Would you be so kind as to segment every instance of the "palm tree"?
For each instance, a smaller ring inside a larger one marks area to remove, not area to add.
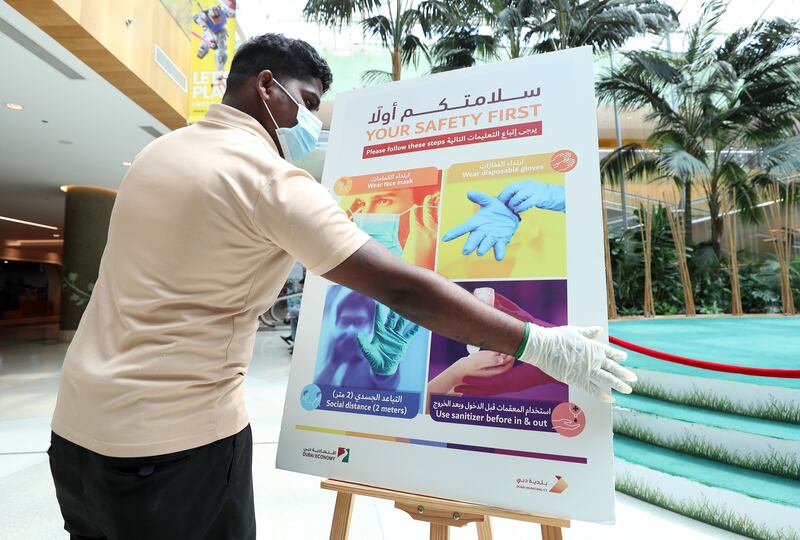
[[[606,178],[614,179],[620,170],[633,179],[672,180],[683,189],[687,244],[692,242],[692,195],[695,185],[701,187],[707,200],[712,226],[712,246],[718,256],[723,225],[721,208],[723,197],[736,193],[736,203],[744,217],[756,220],[761,216],[754,205],[760,187],[800,170],[800,138],[796,133],[800,115],[800,57],[791,49],[800,43],[797,26],[785,20],[759,21],[730,35],[721,44],[718,25],[728,2],[713,0],[706,3],[700,18],[687,32],[684,52],[642,51],[625,53],[626,63],[616,73],[603,76],[597,86],[600,100],[609,103],[616,97],[621,107],[628,110],[646,109],[648,118],[657,125],[645,145],[629,144],[616,149],[602,161],[601,168]]]
[[[677,26],[677,16],[673,9],[659,0],[461,0],[453,3],[456,11],[461,17],[461,24],[444,32],[433,48],[433,56],[437,66],[452,69],[472,66],[475,62],[475,56],[486,58],[496,55],[496,51],[503,45],[509,58],[515,58],[528,54],[588,45],[597,51],[620,46],[631,37],[648,33],[661,34],[669,31]],[[479,34],[478,29],[489,27],[491,34]],[[494,46],[487,45],[493,38]]]
[[[638,35],[651,34],[662,35],[677,27],[678,17],[674,10],[660,0],[540,0],[534,10],[530,29],[525,39],[537,36],[538,43],[532,47],[537,52],[547,52],[581,46],[590,46],[596,51],[608,50],[622,46],[629,39]]]
[[[401,79],[403,66],[417,65],[421,55],[428,59],[428,50],[419,33],[425,38],[430,38],[434,30],[439,30],[453,18],[453,11],[444,0],[427,0],[420,2],[409,0],[308,0],[303,12],[306,19],[337,28],[350,23],[355,19],[359,19],[365,36],[378,37],[391,56],[391,71],[377,70],[367,71],[364,75],[365,82],[373,82],[384,79],[397,81]]]

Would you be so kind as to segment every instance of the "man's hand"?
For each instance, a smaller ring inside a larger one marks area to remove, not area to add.
[[[566,326],[545,328],[529,323],[529,334],[527,342],[519,359],[537,367],[547,374],[560,381],[577,387],[607,402],[613,402],[611,389],[624,393],[631,393],[632,389],[625,381],[634,383],[637,379],[635,374],[618,364],[628,358],[625,352],[613,348],[596,340],[602,335],[602,329],[598,327],[582,327]]]
[[[358,345],[376,375],[392,375],[396,372],[410,341],[419,329],[419,325],[410,322],[376,300],[373,334],[372,340],[368,341],[367,337],[361,333],[356,336]]]
[[[425,196],[422,206],[412,206],[409,212],[409,233],[403,251],[402,259],[406,262],[430,269],[434,268],[437,238],[439,194]]]
[[[465,234],[469,234],[462,251],[464,255],[468,255],[477,250],[477,256],[483,256],[493,247],[496,261],[502,261],[505,256],[507,244],[510,242],[520,223],[520,218],[511,211],[508,207],[495,197],[476,191],[468,191],[467,198],[480,206],[479,210],[465,222],[449,230],[442,239],[445,243]]]

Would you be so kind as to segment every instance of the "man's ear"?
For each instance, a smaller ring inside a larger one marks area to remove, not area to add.
[[[272,72],[269,70],[262,70],[257,76],[257,90],[261,101],[269,101],[269,91],[272,86],[274,86],[274,78]]]

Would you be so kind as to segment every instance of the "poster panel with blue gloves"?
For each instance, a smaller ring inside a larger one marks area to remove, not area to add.
[[[347,217],[395,256],[448,277],[481,300],[517,318],[543,326],[607,326],[602,224],[592,50],[581,48],[507,61],[337,94],[323,180]],[[306,281],[276,461],[279,468],[393,489],[511,509],[603,523],[614,522],[611,407],[577,387],[571,387],[510,356],[465,345],[433,333],[359,293],[310,274]]]

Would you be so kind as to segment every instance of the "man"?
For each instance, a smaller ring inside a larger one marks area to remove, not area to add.
[[[609,400],[611,388],[631,391],[621,380],[634,377],[615,363],[625,355],[588,338],[597,336],[597,329],[539,328],[504,314],[433,272],[407,264],[356,227],[322,186],[291,164],[313,148],[322,126],[312,114],[333,79],[327,65],[307,43],[268,33],[243,45],[234,58],[223,103],[211,107],[203,121],[159,138],[138,154],[118,192],[98,280],[65,360],[52,427],[51,468],[66,528],[74,538],[146,539],[255,539],[251,460],[252,440],[244,402],[244,377],[252,354],[258,315],[274,300],[297,258],[309,271],[374,298],[399,315],[446,336],[520,358],[569,383],[576,384]]]

